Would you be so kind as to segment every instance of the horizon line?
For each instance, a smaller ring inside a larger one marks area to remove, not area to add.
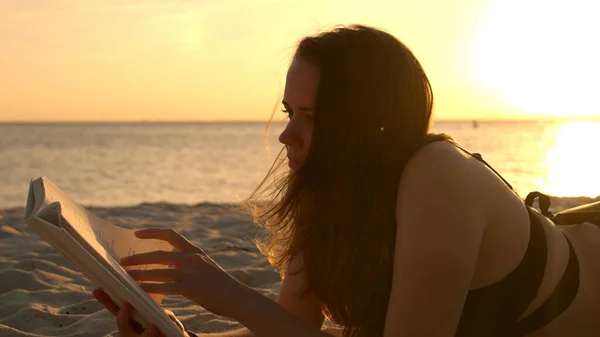
[[[255,120],[251,119],[245,120],[201,120],[196,120],[0,120],[0,125],[49,124],[183,124],[188,123],[192,124],[211,123],[217,124],[256,123],[285,123],[287,120]],[[600,121],[600,116],[555,117],[554,116],[536,117],[529,116],[524,118],[457,118],[448,118],[432,119],[432,122],[476,122],[480,123],[491,122],[544,122],[567,121]]]

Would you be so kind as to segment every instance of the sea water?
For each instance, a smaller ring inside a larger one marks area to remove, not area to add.
[[[0,124],[0,209],[24,206],[30,178],[45,175],[83,205],[116,206],[133,205],[145,202],[161,202],[194,204],[201,202],[237,202],[246,198],[263,178],[281,147],[276,138],[285,124],[275,122],[266,136],[266,122],[197,122],[193,123],[98,123]],[[469,151],[478,152],[524,196],[530,191],[537,190],[557,196],[600,196],[600,163],[599,148],[600,122],[593,122],[479,121],[440,121],[433,124],[434,131],[448,133]]]

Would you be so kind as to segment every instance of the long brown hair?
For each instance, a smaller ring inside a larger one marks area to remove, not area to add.
[[[393,36],[380,30],[360,25],[339,28],[301,39],[293,58],[309,61],[320,69],[320,77],[311,147],[303,165],[295,171],[278,173],[285,158],[282,152],[262,183],[245,204],[254,206],[256,221],[267,228],[269,236],[258,243],[261,250],[284,273],[292,257],[301,256],[308,280],[306,291],[313,291],[322,303],[323,311],[329,319],[343,326],[345,335],[382,335],[390,292],[396,228],[395,216],[397,191],[402,171],[411,155],[427,141],[450,138],[445,135],[430,135],[429,131],[433,100],[431,86],[423,69],[411,51]],[[265,182],[274,177],[273,185]]]

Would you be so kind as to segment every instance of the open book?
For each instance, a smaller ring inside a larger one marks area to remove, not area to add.
[[[160,295],[149,295],[129,276],[124,268],[119,264],[120,258],[134,254],[160,250],[172,250],[173,248],[169,243],[159,240],[137,238],[132,230],[119,227],[97,217],[72,200],[45,176],[31,181],[25,211],[25,221],[31,230],[35,232],[63,255],[94,283],[101,288],[120,306],[125,300],[134,307],[134,319],[144,326],[153,323],[166,337],[180,337],[185,336],[178,327],[159,307],[162,299]],[[166,268],[166,266],[147,265],[130,268]]]

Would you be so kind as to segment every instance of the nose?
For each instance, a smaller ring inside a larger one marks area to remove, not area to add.
[[[294,147],[302,147],[302,140],[297,126],[293,119],[288,122],[288,123],[284,129],[279,136],[279,142],[287,146]]]

